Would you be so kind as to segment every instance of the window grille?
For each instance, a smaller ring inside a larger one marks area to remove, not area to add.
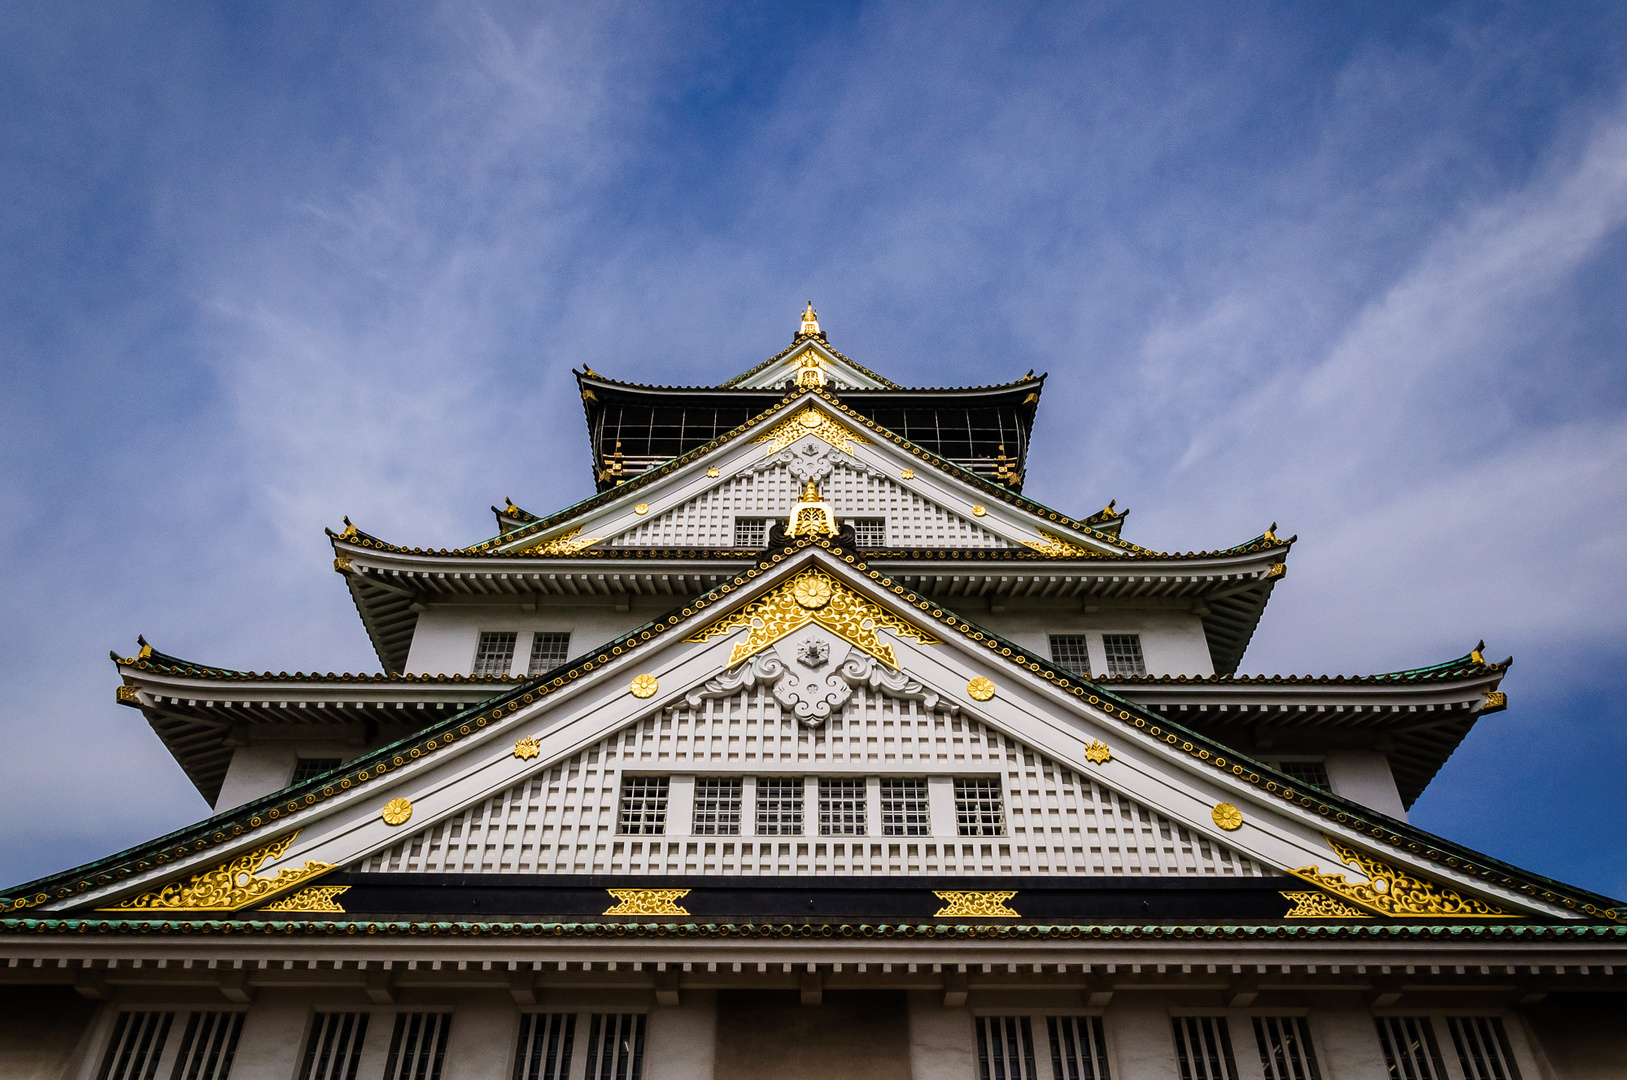
[[[756,785],[756,834],[761,835],[801,835],[803,831],[804,783],[802,777],[758,777]]]
[[[926,779],[906,779],[884,778],[881,782],[881,802],[882,834],[890,836],[926,836],[931,834],[927,783]]]
[[[1027,1016],[976,1017],[979,1061],[979,1080],[1039,1080],[1035,1062],[1030,1020]]]
[[[1004,835],[1004,828],[1001,783],[998,778],[956,778],[954,782],[958,832],[961,836],[993,836]]]
[[[645,1017],[641,1014],[593,1014],[590,1021],[586,1068],[583,1080],[641,1080],[645,1032]]]
[[[480,632],[477,651],[472,674],[477,675],[507,675],[511,670],[518,632]]]
[[[1265,1080],[1320,1080],[1306,1020],[1301,1017],[1254,1017],[1253,1024]]]
[[[563,1013],[543,1014],[523,1014],[519,1035],[512,1080],[565,1080],[570,1074],[576,1018],[574,1014]]]
[[[529,675],[535,676],[551,670],[567,661],[570,637],[570,633],[548,632],[537,632],[533,636],[527,671]]]
[[[1459,1017],[1446,1018],[1465,1080],[1520,1080],[1520,1074],[1515,1062],[1501,1017]]]
[[[742,779],[736,778],[697,778],[695,783],[693,817],[693,832],[697,835],[739,835],[742,809]]]
[[[766,545],[768,522],[765,518],[736,518],[735,523],[734,542],[736,547],[747,548],[762,547]]]
[[[188,1017],[178,1058],[171,1076],[175,1080],[228,1080],[244,1019],[244,1013],[235,1011],[194,1012]]]
[[[1087,636],[1082,634],[1049,635],[1052,664],[1084,677],[1090,676],[1090,664],[1087,643]]]
[[[1139,634],[1110,634],[1103,636],[1104,649],[1107,663],[1107,674],[1111,676],[1128,675],[1146,675],[1146,670]]]
[[[1446,1074],[1429,1017],[1408,1016],[1375,1018],[1378,1034],[1386,1061],[1390,1080],[1446,1080]]]
[[[657,835],[664,834],[669,785],[668,777],[624,777],[619,819],[619,832],[630,835]]]
[[[290,786],[300,784],[317,776],[337,768],[343,763],[343,759],[338,757],[326,758],[310,758],[302,757],[297,760],[290,782]]]
[[[96,1080],[150,1080],[156,1070],[175,1016],[174,1012],[120,1012]]]
[[[314,1016],[299,1080],[355,1080],[370,1016],[362,1012],[318,1013]]]
[[[383,1080],[440,1080],[451,1016],[448,1012],[397,1013]]]
[[[1277,763],[1278,770],[1302,785],[1311,786],[1324,790],[1330,789],[1327,771],[1324,763],[1309,761],[1282,761]]]
[[[1110,1076],[1101,1017],[1053,1016],[1047,1018],[1055,1080],[1110,1080]]]
[[[863,778],[844,778],[834,779],[822,778],[819,782],[819,823],[821,835],[866,835],[865,782]]]
[[[885,518],[858,518],[849,520],[855,531],[857,546],[869,548],[884,547],[886,542]]]
[[[1226,1018],[1219,1016],[1173,1017],[1174,1039],[1181,1080],[1239,1080]]]

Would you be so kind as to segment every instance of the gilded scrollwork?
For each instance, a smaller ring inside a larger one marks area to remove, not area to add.
[[[967,917],[990,918],[1021,918],[1020,914],[1007,906],[1007,902],[1017,895],[1016,891],[985,891],[935,890],[934,895],[945,902],[945,906],[936,911],[935,917],[942,918]]]
[[[1065,558],[1090,557],[1099,556],[1099,553],[1077,544],[1072,543],[1045,530],[1039,530],[1040,537],[1038,541],[1020,541],[1027,547],[1052,557]]]
[[[802,437],[812,435],[845,453],[852,455],[852,443],[869,444],[869,439],[845,426],[817,408],[808,406],[755,438],[753,442],[769,444],[765,456],[771,456]]]
[[[292,913],[299,912],[344,913],[345,909],[337,902],[336,897],[349,890],[352,886],[316,886],[305,888],[290,896],[267,905],[259,910],[263,912],[281,912]]]
[[[936,644],[940,641],[851,590],[822,570],[811,567],[757,600],[711,624],[685,640],[701,643],[749,626],[750,634],[733,648],[727,666],[732,666],[812,622],[818,622],[849,643],[894,668],[898,666],[893,646],[879,638],[878,631],[884,628],[896,635],[925,644]],[[828,588],[828,599],[816,606],[808,606],[814,598],[825,596]]]
[[[1447,888],[1412,876],[1329,837],[1324,837],[1344,865],[1357,867],[1369,882],[1348,882],[1342,873],[1324,873],[1315,865],[1291,871],[1297,876],[1332,894],[1373,912],[1391,917],[1424,916],[1467,918],[1516,918],[1520,916],[1487,902],[1463,896]]]
[[[577,553],[599,542],[603,537],[581,537],[582,528],[578,527],[546,540],[527,550],[526,554],[539,555],[568,555]]]
[[[1317,918],[1372,918],[1369,914],[1323,893],[1314,891],[1284,891],[1279,894],[1294,903],[1294,907],[1284,914],[1284,919]]]
[[[283,855],[298,835],[296,831],[270,844],[182,881],[171,882],[156,890],[136,896],[104,910],[182,911],[236,911],[335,868],[333,864],[308,861],[300,868],[284,867],[273,877],[258,877],[257,873],[262,865]]]
[[[620,902],[606,910],[603,915],[689,915],[688,911],[675,902],[692,891],[688,889],[606,889],[608,893]]]

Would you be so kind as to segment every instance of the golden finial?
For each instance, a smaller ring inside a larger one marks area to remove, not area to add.
[[[505,496],[505,512],[511,514],[520,511],[520,508],[515,504],[511,498]]]
[[[1471,662],[1480,665],[1487,665],[1483,655],[1483,651],[1485,644],[1482,639],[1471,652],[1470,656]]]
[[[808,481],[802,493],[800,501],[806,503],[812,503],[820,501],[819,493],[815,484],[813,481]]]
[[[341,538],[348,538],[357,535],[357,529],[346,515],[343,519],[345,529],[341,534]]]
[[[1275,534],[1275,530],[1277,527],[1277,523],[1273,522],[1264,533],[1263,539],[1269,543],[1275,544],[1280,542]]]
[[[820,329],[816,313],[810,299],[801,317],[800,334],[805,335],[816,335],[820,333]]]

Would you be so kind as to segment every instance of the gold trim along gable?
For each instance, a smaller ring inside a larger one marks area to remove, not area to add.
[[[852,443],[870,444],[871,440],[849,428],[810,404],[753,440],[757,443],[769,443],[765,456],[770,456],[804,436],[813,435],[844,453],[852,454]]]
[[[1317,866],[1307,866],[1290,872],[1328,892],[1372,912],[1391,917],[1421,916],[1467,918],[1517,918],[1524,917],[1481,900],[1464,897],[1449,889],[1412,876],[1324,835],[1342,864],[1356,867],[1370,879],[1365,883],[1346,881],[1343,873],[1322,873]]]
[[[236,911],[333,869],[335,865],[309,860],[301,868],[283,867],[274,878],[255,876],[263,864],[284,854],[298,834],[297,830],[274,842],[183,881],[173,882],[110,907],[98,909],[104,911]]]

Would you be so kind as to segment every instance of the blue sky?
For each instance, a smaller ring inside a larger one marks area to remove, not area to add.
[[[1627,11],[1618,4],[602,4],[86,4],[55,0],[0,8],[0,599],[5,637],[0,653],[0,879],[14,883],[108,853],[206,815],[206,808],[135,711],[115,705],[110,648],[128,653],[138,631],[166,652],[241,669],[365,671],[378,667],[321,534],[345,515],[388,539],[436,547],[484,538],[504,496],[542,512],[590,492],[587,445],[571,367],[647,382],[706,383],[734,375],[788,344],[801,303],[812,297],[835,346],[902,383],[979,384],[1047,370],[1028,491],[1071,512],[1128,505],[1127,537],[1152,548],[1213,548],[1251,538],[1273,521],[1302,538],[1243,670],[1358,674],[1439,662],[1486,638],[1491,656],[1515,655],[1508,712],[1484,720],[1414,810],[1420,826],[1581,887],[1627,896],[1621,774],[1627,742]]]

